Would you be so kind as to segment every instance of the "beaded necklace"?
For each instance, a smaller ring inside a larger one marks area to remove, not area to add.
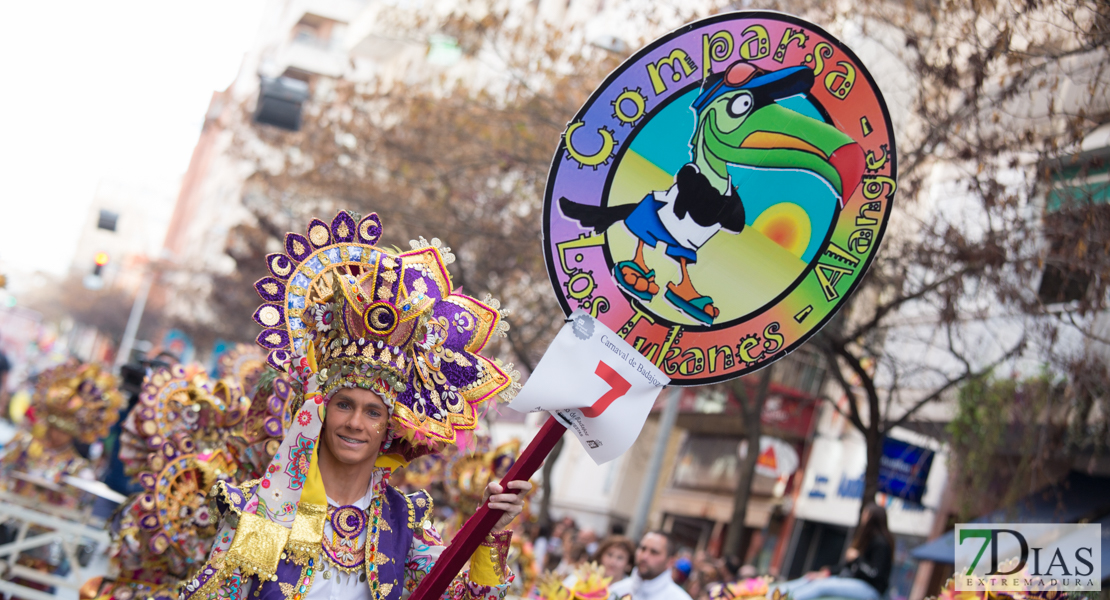
[[[368,508],[369,519],[365,511],[355,506],[328,507],[328,515],[332,530],[330,535],[325,535],[322,544],[321,560],[324,564],[323,577],[330,580],[332,566],[340,573],[351,575],[358,572],[362,581],[370,580],[370,587],[376,592],[378,583],[375,568],[370,568],[374,560],[367,561],[367,556],[376,557],[382,511],[382,498],[380,493],[372,501]]]

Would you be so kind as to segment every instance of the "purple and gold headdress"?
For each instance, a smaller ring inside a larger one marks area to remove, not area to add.
[[[121,581],[137,581],[153,587],[141,597],[166,597],[178,579],[187,576],[197,563],[203,561],[215,535],[217,523],[208,506],[206,493],[216,482],[237,479],[237,461],[228,450],[228,439],[242,424],[250,402],[236,381],[228,379],[212,381],[200,365],[176,365],[155,371],[145,378],[138,403],[124,421],[119,456],[127,471],[142,487],[142,491],[129,500],[113,522],[113,530],[120,542],[115,556],[120,569]]]
[[[235,344],[218,357],[216,378],[237,382],[244,391],[250,392],[256,388],[263,373],[267,371],[266,364],[266,353],[256,346],[245,344]]]
[[[123,399],[117,388],[117,378],[94,364],[67,363],[39,374],[33,398],[33,416],[42,423],[59,429],[71,435],[79,442],[89,444],[108,435],[110,427],[118,420]]]
[[[518,388],[507,369],[479,354],[494,335],[503,335],[508,327],[503,321],[496,299],[483,302],[454,291],[446,266],[455,258],[438,243],[412,242],[413,250],[401,254],[377,246],[383,227],[376,213],[363,217],[341,210],[329,224],[317,219],[309,224],[307,234],[287,233],[284,253],[268,255],[267,264],[272,275],[256,282],[256,289],[265,302],[255,313],[255,320],[265,328],[256,341],[269,351],[268,363],[303,380],[314,377],[317,390],[327,398],[341,387],[362,387],[377,392],[391,408],[394,443],[389,449],[406,461],[456,442],[456,432],[475,428],[479,404],[499,394],[513,394]]]

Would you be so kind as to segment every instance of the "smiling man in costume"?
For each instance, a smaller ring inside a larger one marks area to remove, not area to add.
[[[458,433],[475,428],[478,405],[496,395],[515,392],[518,387],[504,368],[477,353],[496,335],[506,330],[495,300],[481,302],[454,292],[445,266],[454,256],[431,245],[400,254],[376,247],[383,228],[377,216],[341,212],[329,223],[313,219],[306,234],[287,234],[284,253],[266,257],[271,276],[258,281],[255,288],[266,302],[255,312],[255,320],[265,328],[257,341],[269,350],[268,363],[298,379],[303,390],[302,401],[291,406],[293,419],[264,476],[237,487],[221,482],[211,492],[223,520],[208,562],[182,590],[182,599],[345,599],[400,600],[429,572],[443,548],[431,519],[432,503],[426,491],[405,496],[387,483],[393,468],[457,442]],[[506,512],[444,597],[501,599],[512,576],[504,566],[512,533],[504,529],[521,510],[521,494],[531,488],[528,482],[514,481],[506,491],[491,483],[486,492],[491,507]]]

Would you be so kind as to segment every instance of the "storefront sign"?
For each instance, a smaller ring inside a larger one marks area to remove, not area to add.
[[[935,453],[931,450],[888,437],[883,442],[883,450],[879,473],[879,492],[888,494],[915,504],[920,504],[931,467]]]

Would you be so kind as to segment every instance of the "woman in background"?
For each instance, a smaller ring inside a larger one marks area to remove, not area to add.
[[[622,536],[609,536],[600,543],[596,552],[591,560],[601,565],[605,572],[605,576],[611,578],[611,583],[615,583],[627,577],[631,569],[635,550],[635,546],[629,538]]]
[[[783,593],[790,593],[794,600],[812,600],[819,597],[832,596],[851,598],[857,600],[879,600],[888,588],[893,564],[894,541],[888,527],[885,509],[874,503],[868,503],[864,509],[854,537],[845,554],[845,560],[832,569],[824,568],[819,571],[779,585],[778,589]],[[837,576],[829,576],[832,571],[838,572]]]

